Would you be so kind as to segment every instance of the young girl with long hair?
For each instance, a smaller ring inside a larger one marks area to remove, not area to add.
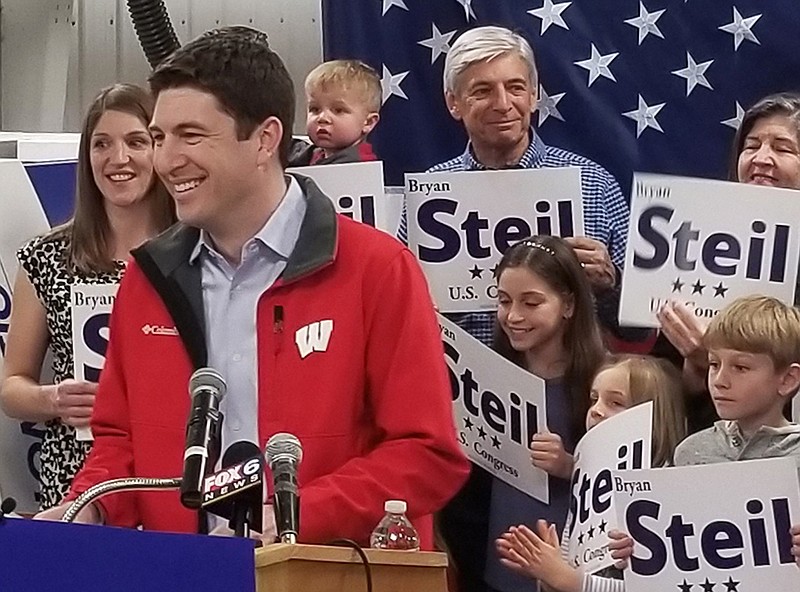
[[[489,551],[484,578],[491,589],[509,592],[529,586],[529,582],[504,567],[494,551],[494,540],[512,525],[544,519],[562,526],[568,509],[570,471],[572,464],[570,452],[584,431],[584,419],[589,406],[586,396],[593,377],[605,354],[588,281],[572,248],[561,237],[535,236],[510,246],[497,266],[498,306],[494,348],[502,355],[545,381],[548,431],[535,436],[531,447],[535,465],[551,473],[549,484],[550,504],[544,504],[498,479],[493,479],[489,515]]]

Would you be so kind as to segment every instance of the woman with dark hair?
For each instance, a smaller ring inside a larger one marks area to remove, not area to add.
[[[129,251],[171,225],[175,219],[172,201],[153,171],[153,146],[148,126],[153,110],[153,99],[146,90],[131,84],[117,84],[103,90],[94,100],[85,117],[79,148],[75,210],[71,220],[28,242],[18,252],[20,270],[15,281],[12,317],[9,330],[0,402],[7,415],[24,421],[45,422],[47,426],[41,449],[40,470],[42,484],[40,504],[43,510],[58,504],[66,493],[74,476],[82,465],[91,443],[77,440],[75,428],[88,427],[94,402],[96,383],[74,380],[71,316],[71,286],[78,284],[117,284],[123,274]],[[53,384],[40,384],[40,374],[48,345],[53,351]]]
[[[765,96],[747,110],[733,140],[729,169],[729,180],[750,184],[800,190],[800,93],[785,92]],[[687,390],[699,394],[687,400],[690,434],[711,425],[717,417],[707,393],[706,379],[707,371],[707,353],[702,344],[705,327],[685,304],[669,303],[658,314],[663,334],[669,341],[660,355],[674,359],[676,351],[682,358],[684,382]],[[795,290],[795,305],[800,297],[800,289]]]
[[[800,189],[800,94],[787,92],[768,95],[753,105],[745,114],[734,138],[729,171],[729,179],[737,182],[793,189]]]
[[[544,519],[562,529],[567,514],[572,463],[571,451],[584,432],[592,380],[606,353],[602,341],[589,283],[573,249],[561,237],[535,236],[517,243],[506,251],[497,268],[498,304],[494,348],[500,354],[545,381],[547,432],[535,434],[531,447],[532,463],[549,474],[550,504],[544,504],[500,480],[492,479],[489,513],[489,536],[485,578],[490,590],[508,592],[525,589],[530,583],[503,566],[494,550],[494,541],[512,525],[522,524],[535,525],[538,519]]]

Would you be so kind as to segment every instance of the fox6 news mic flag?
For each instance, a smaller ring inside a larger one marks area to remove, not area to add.
[[[569,539],[568,562],[585,573],[593,573],[614,564],[608,549],[608,532],[618,527],[612,501],[613,481],[612,470],[650,468],[653,403],[647,402],[601,422],[586,433],[576,446],[574,457],[574,465],[570,488],[570,510],[573,518]]]
[[[727,462],[708,465],[629,471],[614,471],[614,502],[619,522],[634,541],[634,554],[624,572],[626,592],[754,591],[795,592],[800,588],[800,574],[791,551],[790,527],[800,522],[800,490],[796,460],[792,458],[775,458],[763,460]]]
[[[95,382],[99,382],[100,373],[104,364],[109,335],[109,321],[119,284],[89,284],[80,282],[71,286],[72,337],[74,364],[73,376],[77,380]],[[76,439],[84,441],[93,439],[91,428],[76,428]]]
[[[710,318],[735,298],[755,293],[773,296],[787,303],[793,303],[800,255],[800,230],[792,221],[800,219],[800,202],[797,191],[726,182],[636,173],[634,177],[630,223],[621,293],[620,324],[657,327],[656,312],[670,299],[682,300],[700,317]]]
[[[0,199],[0,276],[0,374],[2,374],[6,342],[13,305],[12,288],[18,269],[16,250],[28,239],[49,229],[49,224],[29,178],[21,162],[14,160],[0,160],[0,179],[4,188]],[[44,428],[30,422],[22,422],[8,418],[0,411],[0,497],[12,496],[17,500],[19,512],[31,513],[38,510],[39,475],[38,458]],[[50,371],[43,370],[44,375]]]
[[[544,471],[531,465],[529,446],[533,435],[546,429],[546,402],[544,381],[507,360],[484,345],[442,315],[438,315],[452,390],[454,418],[461,447],[470,460],[488,471],[493,475],[523,492],[549,504],[548,474]]]
[[[502,255],[509,246],[522,239],[532,235],[578,236],[583,234],[583,209],[580,180],[580,169],[573,167],[565,168],[406,174],[406,190],[409,247],[418,258],[429,282],[432,296],[441,312],[463,312],[496,309],[496,288],[493,272]]]
[[[262,533],[263,525],[262,521],[264,497],[264,459],[258,446],[248,441],[236,441],[223,453],[222,468],[203,479],[202,500],[202,508],[215,515],[229,519],[229,526],[237,536],[249,537],[249,529]]]

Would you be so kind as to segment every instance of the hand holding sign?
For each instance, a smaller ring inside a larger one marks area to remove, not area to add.
[[[628,562],[633,553],[633,540],[626,532],[615,529],[611,529],[608,534],[609,541],[608,546],[610,551],[611,557],[617,561],[615,567],[619,569],[624,569],[628,566]]]
[[[586,274],[588,280],[595,291],[612,289],[617,283],[617,275],[606,246],[599,241],[586,237],[568,237],[564,239],[573,249]]]
[[[687,305],[676,301],[670,301],[657,312],[657,316],[664,334],[680,353],[683,357],[705,366],[707,353],[703,347],[702,342],[707,326],[707,322],[701,321],[690,309]]]
[[[66,424],[77,428],[89,426],[97,388],[97,383],[67,379],[52,388],[51,400],[55,414]]]
[[[707,323],[698,318],[688,306],[681,302],[671,300],[658,311],[656,316],[666,337],[685,359],[684,370],[684,377],[694,390],[700,390],[704,389],[708,366],[707,357],[708,353],[703,346],[702,341],[707,327]]]
[[[556,477],[564,479],[569,479],[572,473],[573,465],[573,456],[565,451],[561,437],[557,434],[547,431],[534,434],[532,439],[530,448],[531,452],[531,461],[534,466],[545,471],[549,474]]]
[[[792,554],[795,558],[795,560],[800,568],[800,524],[796,524],[791,528],[792,540],[792,548],[791,550]]]
[[[500,555],[502,564],[518,574],[538,580],[555,590],[580,592],[582,583],[582,573],[568,565],[561,555],[559,538],[554,525],[550,524],[543,520],[537,520],[536,534],[525,525],[513,526],[496,541],[497,550]]]

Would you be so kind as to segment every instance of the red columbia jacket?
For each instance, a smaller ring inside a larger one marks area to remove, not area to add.
[[[442,507],[464,483],[470,466],[456,441],[449,384],[438,326],[425,279],[413,255],[391,236],[336,214],[329,199],[308,178],[297,176],[308,202],[297,243],[279,280],[262,294],[257,305],[259,446],[263,449],[269,436],[282,430],[299,436],[304,451],[299,470],[301,541],[318,543],[345,536],[364,544],[382,515],[385,499],[405,499],[425,548],[432,548],[432,513]],[[111,336],[92,420],[95,443],[82,471],[75,478],[68,500],[100,481],[126,476],[173,477],[181,475],[186,423],[191,404],[186,385],[193,370],[207,364],[200,265],[187,263],[199,230],[179,224],[135,251],[118,293],[110,325]],[[167,531],[197,532],[198,513],[182,508],[177,491],[114,494],[100,500],[108,524]]]

